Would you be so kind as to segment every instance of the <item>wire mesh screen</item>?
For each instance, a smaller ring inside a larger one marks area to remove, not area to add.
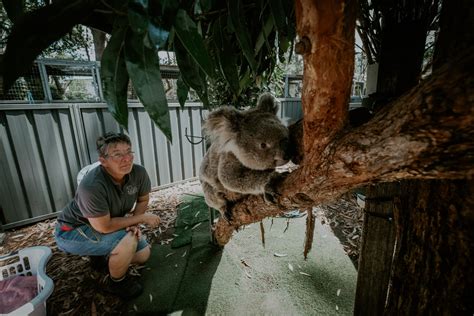
[[[95,63],[81,64],[77,65],[69,64],[59,64],[49,64],[45,65],[46,69],[48,84],[50,91],[52,100],[71,101],[100,101],[100,97],[99,88],[96,76],[95,67],[96,67]]]
[[[171,66],[161,65],[160,68],[163,85],[167,100],[176,102],[178,101],[177,90],[177,80],[179,76],[179,71],[177,66]],[[137,100],[138,98],[136,93],[130,81],[128,87],[127,94],[128,100]],[[190,89],[187,100],[194,102],[199,102],[199,98],[196,92],[192,89]]]
[[[42,84],[39,68],[36,62],[32,67],[30,71],[24,76],[19,78],[13,85],[9,91],[5,94],[3,93],[3,89],[0,89],[0,100],[6,100],[23,101],[27,103],[35,103],[35,101],[44,101],[45,97],[44,90]],[[3,88],[3,82],[1,82],[2,86]]]
[[[0,88],[0,100],[13,100],[28,103],[60,101],[65,102],[98,102],[102,101],[102,90],[99,72],[100,68],[99,63],[92,61],[79,61],[40,59],[34,63],[31,70],[24,76],[18,79],[10,90],[5,96]],[[174,102],[178,101],[177,90],[177,80],[179,76],[179,70],[177,66],[160,65],[160,67],[163,84],[167,100]],[[126,93],[129,100],[139,100],[130,82]],[[189,90],[187,101],[200,102],[197,93],[192,89]],[[0,77],[0,85],[3,85],[1,75]]]

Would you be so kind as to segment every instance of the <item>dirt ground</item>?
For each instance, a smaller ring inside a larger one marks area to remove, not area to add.
[[[42,245],[51,247],[53,254],[47,266],[47,274],[53,279],[55,286],[54,290],[48,301],[48,315],[122,315],[124,310],[124,303],[116,297],[100,291],[100,285],[105,276],[101,275],[90,269],[88,257],[83,257],[66,254],[58,250],[52,235],[55,223],[55,219],[50,219],[25,227],[5,232],[5,239],[0,247],[0,256],[16,250],[31,246]],[[359,247],[361,236],[363,213],[357,202],[354,194],[348,193],[333,203],[317,207],[315,215],[319,217],[323,223],[328,223],[342,244],[346,252],[356,267],[359,255]],[[152,192],[149,207],[150,211],[162,217],[160,226],[152,230],[142,227],[143,232],[151,243],[158,244],[167,244],[172,241],[177,207],[183,194],[198,194],[201,190],[198,181],[192,181]],[[139,275],[144,266],[132,266],[129,273],[133,275]]]

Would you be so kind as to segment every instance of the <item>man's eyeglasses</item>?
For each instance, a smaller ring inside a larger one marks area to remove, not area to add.
[[[120,161],[124,159],[125,158],[133,158],[135,153],[132,151],[128,151],[130,152],[122,153],[118,153],[110,154],[112,155],[107,154],[103,157],[107,158],[110,158],[116,161]]]

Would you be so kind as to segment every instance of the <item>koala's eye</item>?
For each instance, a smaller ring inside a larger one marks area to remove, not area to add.
[[[265,143],[261,143],[260,146],[261,149],[265,149],[269,146]]]

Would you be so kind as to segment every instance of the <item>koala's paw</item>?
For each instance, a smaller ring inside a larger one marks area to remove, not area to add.
[[[229,223],[232,222],[233,218],[233,214],[231,209],[226,209],[223,214],[223,218],[229,222]]]
[[[278,190],[278,188],[281,183],[286,177],[287,173],[279,173],[275,172],[272,176],[269,182],[266,184],[265,189],[263,196],[266,203],[277,204],[278,200],[278,199],[281,195]]]
[[[226,201],[226,204],[221,210],[222,217],[228,222],[231,223],[233,220],[233,214],[232,209],[235,204],[235,202],[231,201]]]

